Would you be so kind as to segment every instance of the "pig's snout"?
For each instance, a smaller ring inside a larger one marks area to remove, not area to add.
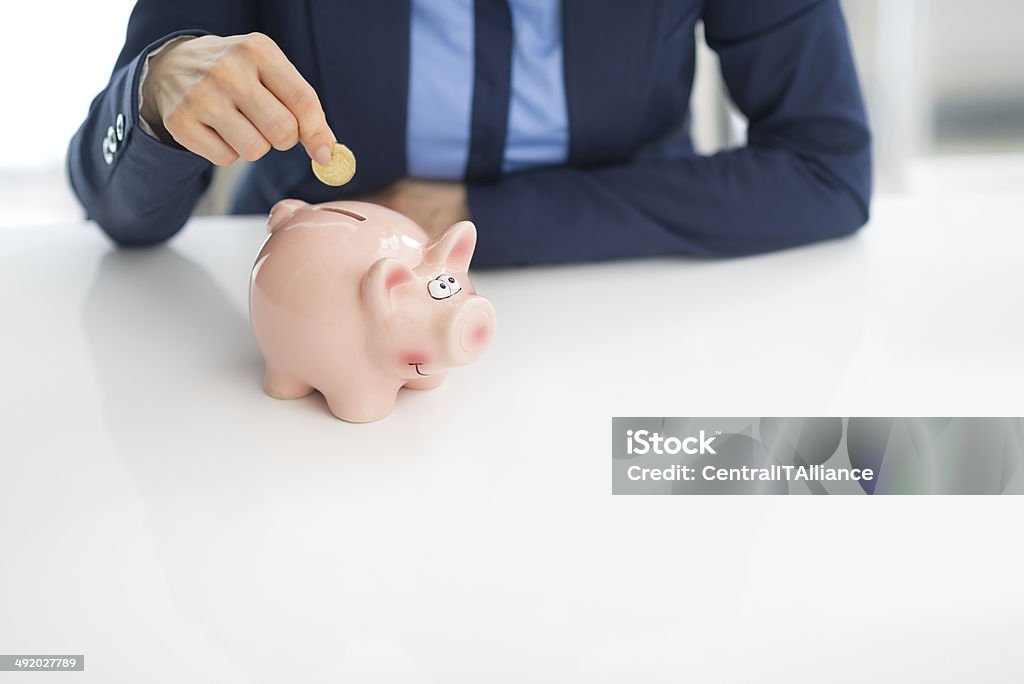
[[[487,349],[494,334],[496,322],[494,309],[488,301],[481,297],[474,297],[471,301],[465,304],[456,316],[451,329],[452,333],[449,346],[453,365],[461,365],[473,362]]]

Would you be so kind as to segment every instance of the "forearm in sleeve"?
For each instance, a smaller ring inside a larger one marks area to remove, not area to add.
[[[116,69],[106,89],[94,99],[86,119],[72,140],[68,152],[68,172],[72,186],[86,211],[87,217],[95,221],[113,241],[123,245],[150,244],[168,239],[184,225],[210,180],[213,167],[206,160],[183,148],[158,141],[139,124],[139,79],[145,59],[151,50],[172,38],[172,33],[143,50],[135,59]]]
[[[707,256],[737,256],[785,248],[849,234],[867,222],[871,181],[870,135],[844,22],[837,0],[776,0],[753,5],[737,0],[708,0],[705,20],[709,43],[718,52],[731,97],[750,121],[747,146],[710,156],[667,160],[639,160],[619,165],[585,169],[558,167],[511,176],[494,184],[469,186],[467,201],[480,230],[475,265],[496,266],[543,262],[587,261],[684,253]]]
[[[178,146],[158,141],[139,124],[139,82],[147,55],[175,37],[187,35],[236,35],[256,30],[256,3],[251,0],[138,0],[129,21],[125,42],[107,86],[92,102],[87,117],[69,145],[67,167],[71,184],[85,209],[87,217],[95,221],[113,241],[123,245],[151,244],[167,239],[183,226],[212,177],[212,165],[201,157]]]

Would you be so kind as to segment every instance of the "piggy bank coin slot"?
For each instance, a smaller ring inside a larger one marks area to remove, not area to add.
[[[321,210],[328,211],[344,215],[359,221],[365,221],[366,217],[356,212],[340,208],[330,207],[320,207]]]

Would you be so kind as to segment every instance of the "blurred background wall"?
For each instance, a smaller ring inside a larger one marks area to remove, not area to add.
[[[843,0],[874,128],[877,166],[876,192],[922,194],[1023,188],[1024,164],[1024,1],[1010,0]],[[18,26],[0,41],[0,61],[4,68],[5,106],[0,109],[0,130],[6,132],[0,150],[0,227],[74,220],[82,215],[67,185],[63,164],[67,142],[85,115],[91,98],[104,86],[122,42],[133,0],[93,0],[89,2],[29,3],[1,9],[7,27]],[[721,84],[714,54],[704,47],[700,55],[694,102],[694,134],[699,150],[707,152],[743,141],[744,121],[730,107]],[[221,176],[200,211],[217,212],[224,208],[234,173]]]

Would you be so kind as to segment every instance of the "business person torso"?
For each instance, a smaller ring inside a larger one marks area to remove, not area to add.
[[[866,221],[870,194],[870,136],[838,0],[774,0],[752,4],[738,0],[562,0],[314,0],[292,3],[246,0],[225,2],[140,0],[131,18],[127,40],[108,88],[97,99],[68,153],[71,179],[88,211],[116,241],[132,244],[159,241],[179,230],[209,179],[210,164],[192,153],[159,142],[138,128],[138,77],[147,54],[175,35],[265,33],[272,37],[320,96],[333,131],[359,155],[359,171],[344,195],[369,193],[407,176],[465,180],[473,218],[481,228],[476,263],[486,265],[633,257],[682,252],[712,255],[747,254],[848,234]],[[750,120],[749,146],[710,157],[695,157],[687,139],[689,95],[694,71],[694,26],[703,19],[710,45],[719,53],[732,98]],[[272,152],[249,169],[232,206],[235,212],[262,213],[283,196],[323,202],[340,197],[337,189],[317,183],[300,146],[287,152]]]

